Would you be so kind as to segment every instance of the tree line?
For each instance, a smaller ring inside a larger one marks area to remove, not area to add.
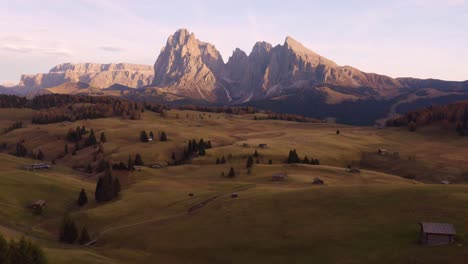
[[[188,105],[184,106],[179,106],[179,110],[186,110],[203,112],[220,113],[224,113],[237,115],[252,114],[259,112],[256,108],[250,106],[240,107],[225,107],[207,106],[203,106]]]
[[[24,238],[18,240],[11,240],[8,242],[0,233],[0,264],[44,264],[48,263],[47,259],[42,249],[36,244]]]
[[[421,127],[433,124],[445,124],[453,127],[456,132],[461,136],[468,135],[468,102],[461,102],[445,105],[435,105],[407,113],[400,117],[389,119],[386,123],[387,126],[402,127],[406,126],[410,131],[414,131]]]

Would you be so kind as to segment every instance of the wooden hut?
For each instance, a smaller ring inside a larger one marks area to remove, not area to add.
[[[448,223],[435,223],[424,222],[420,223],[420,232],[420,242],[425,245],[433,246],[438,245],[447,245],[453,243],[456,233],[455,229],[453,225]]]
[[[285,173],[276,173],[274,174],[273,174],[271,179],[273,180],[271,181],[282,181],[286,180],[287,176],[287,174]]]
[[[45,200],[36,200],[38,201],[34,201],[32,204],[31,203],[29,207],[33,209],[39,209],[39,208],[41,209],[45,207],[47,203],[46,202]]]
[[[313,182],[312,183],[312,184],[317,185],[323,185],[324,183],[324,181],[318,178],[315,178]]]

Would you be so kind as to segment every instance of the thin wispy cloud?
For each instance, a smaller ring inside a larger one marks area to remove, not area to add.
[[[117,46],[99,46],[98,49],[103,51],[112,52],[125,52],[126,50],[125,48]]]

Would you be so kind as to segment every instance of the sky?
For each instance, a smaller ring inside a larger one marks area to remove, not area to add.
[[[364,71],[399,77],[435,78],[449,80],[468,80],[468,0],[388,0],[384,1],[354,0],[343,1],[331,0],[250,1],[246,0],[225,1],[205,0],[125,0],[0,0],[0,83],[11,82],[18,83],[21,74],[47,72],[55,65],[66,62],[93,62],[98,63],[123,62],[153,65],[168,36],[180,28],[185,28],[194,33],[198,39],[215,44],[226,62],[236,47],[249,53],[256,41],[266,41],[275,45],[283,43],[287,35],[292,37],[310,49],[342,65],[350,65]]]

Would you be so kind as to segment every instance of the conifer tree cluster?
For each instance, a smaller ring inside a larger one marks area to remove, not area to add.
[[[66,136],[67,141],[72,142],[78,142],[83,138],[81,137],[87,133],[85,126],[81,126],[80,128],[79,126],[74,129],[69,129]]]
[[[27,150],[25,146],[20,142],[16,144],[16,147],[14,155],[20,157],[24,157],[26,156],[28,151]]]
[[[221,159],[219,158],[216,159],[216,164],[225,164],[226,163],[226,159],[224,155],[223,155]]]
[[[80,233],[77,227],[77,226],[73,220],[67,215],[65,215],[62,221],[60,229],[60,233],[59,238],[60,242],[64,243],[73,244],[77,242],[82,245],[87,243],[90,241],[90,237],[88,232],[86,228],[84,226],[81,231]]]
[[[317,159],[311,158],[310,160],[306,155],[302,161],[301,160],[298,155],[295,149],[294,150],[290,150],[289,155],[287,161],[287,163],[291,164],[294,163],[299,163],[315,165],[320,165],[320,161]]]
[[[46,257],[42,249],[36,244],[22,237],[19,241],[13,240],[7,242],[0,233],[0,263],[3,264],[47,264],[48,262]]]
[[[12,131],[16,129],[19,129],[23,127],[23,122],[19,121],[17,121],[15,122],[7,128],[4,129],[4,132],[5,134]]]
[[[111,200],[117,197],[121,191],[121,187],[119,179],[116,177],[114,178],[110,170],[107,170],[104,176],[101,176],[98,180],[97,184],[96,185],[95,196],[95,200],[98,202],[106,202]]]
[[[287,163],[291,164],[292,163],[301,163],[300,159],[295,149],[294,150],[290,150],[287,161]]]
[[[206,153],[206,149],[210,149],[212,146],[210,141],[205,142],[203,138],[201,138],[198,143],[195,139],[189,140],[187,146],[184,150],[184,158],[189,159],[192,155],[197,154],[203,157]]]

